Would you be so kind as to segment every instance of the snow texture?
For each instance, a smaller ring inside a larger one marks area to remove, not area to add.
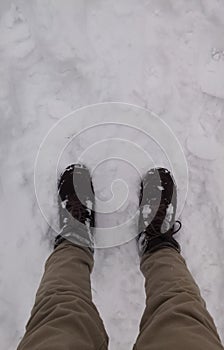
[[[223,184],[224,160],[224,58],[224,3],[218,0],[164,0],[84,1],[80,0],[50,1],[0,0],[0,99],[1,119],[0,140],[1,144],[0,205],[1,236],[0,273],[0,349],[5,350],[14,350],[24,333],[24,328],[30,313],[46,259],[52,250],[50,230],[37,204],[33,180],[35,159],[41,142],[51,127],[66,114],[80,107],[100,102],[119,101],[133,104],[153,110],[168,124],[178,138],[184,150],[189,169],[189,192],[182,216],[183,229],[178,233],[178,239],[189,267],[199,286],[217,326],[220,336],[224,341],[224,310],[223,306],[224,290],[224,237],[224,188]],[[123,246],[96,250],[92,286],[94,300],[100,311],[110,338],[110,350],[131,349],[135,341],[145,301],[143,278],[139,269],[139,260],[134,240]],[[120,218],[125,216],[131,207],[136,208],[138,201],[137,175],[119,161],[109,161],[104,171],[95,171],[94,182],[97,195],[106,200],[111,198],[110,184],[123,173],[123,180],[130,180],[131,203],[121,208]],[[43,193],[50,206],[52,194],[56,189],[56,180],[49,177],[49,183],[43,183]],[[110,142],[103,150],[111,157],[111,147],[119,152],[123,145]],[[86,145],[84,136],[76,147],[77,152],[82,152]],[[57,220],[57,208],[52,208],[52,222]],[[152,158],[158,162],[163,157],[152,151]],[[51,159],[47,160],[45,172],[50,173]],[[113,136],[119,135],[121,128],[117,127],[113,131]],[[99,138],[110,135],[99,129]],[[73,160],[68,156],[67,166]],[[119,184],[114,182],[113,191]]]
[[[149,215],[151,212],[151,210],[150,205],[147,204],[146,206],[145,204],[142,210],[142,214],[144,219],[147,219]]]

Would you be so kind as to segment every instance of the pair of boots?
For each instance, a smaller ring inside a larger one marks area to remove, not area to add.
[[[137,237],[138,251],[141,256],[147,253],[152,253],[162,248],[171,247],[180,253],[180,246],[173,236],[181,227],[181,223],[175,220],[177,201],[177,194],[176,185],[172,176],[168,170],[163,168],[155,168],[148,171],[141,183],[141,188],[139,198],[139,206],[140,210],[139,221],[139,228]],[[58,184],[59,208],[59,214],[61,231],[55,240],[55,249],[63,240],[68,240],[76,244],[87,246],[93,253],[94,242],[95,211],[94,213],[95,201],[94,190],[89,170],[83,165],[75,164],[67,167],[61,177]],[[176,229],[174,229],[177,222],[180,226]]]

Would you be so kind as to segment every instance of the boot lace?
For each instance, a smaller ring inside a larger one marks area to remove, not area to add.
[[[161,228],[164,218],[166,215],[167,205],[164,203],[160,204],[160,205],[156,214],[150,225],[144,230],[152,236],[155,237],[163,235],[167,235],[172,236],[180,230],[182,226],[182,223],[178,220],[175,221],[171,228],[169,228],[169,230],[164,233],[161,232]],[[177,229],[175,229],[176,224],[178,224],[179,225]]]
[[[82,223],[86,223],[86,219],[90,219],[91,217],[91,210],[89,209],[83,204],[81,202],[78,198],[74,197],[70,198],[69,197],[66,207],[67,211],[77,220]]]

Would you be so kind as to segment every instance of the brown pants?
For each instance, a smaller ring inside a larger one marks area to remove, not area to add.
[[[93,265],[93,259],[91,254],[87,249],[75,246],[68,242],[63,242],[51,255],[47,261],[44,275],[37,293],[35,304],[32,311],[31,316],[26,328],[26,333],[17,350],[63,350],[71,349],[84,350],[97,350],[108,349],[108,338],[98,312],[92,301],[91,293],[90,276]],[[198,288],[187,268],[183,258],[172,248],[166,248],[144,257],[141,262],[141,268],[146,280],[146,308],[140,326],[140,334],[134,347],[137,350],[169,350],[173,349],[190,350],[223,350],[217,331],[212,319],[207,310]]]

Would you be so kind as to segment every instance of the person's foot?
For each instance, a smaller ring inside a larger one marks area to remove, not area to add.
[[[176,185],[173,178],[168,170],[163,168],[158,168],[149,170],[143,179],[141,184],[140,199],[139,233],[137,240],[139,252],[141,256],[146,252],[151,253],[159,249],[169,247],[173,248],[180,252],[180,247],[177,241],[172,237],[181,228],[181,224],[178,220],[179,226],[175,231],[175,219],[177,200],[177,196]]]
[[[62,241],[67,240],[75,244],[87,247],[93,252],[93,228],[95,223],[94,206],[94,192],[90,174],[87,168],[83,165],[78,164],[74,164],[67,167],[61,176],[58,183],[58,193],[59,215],[60,226],[61,230],[59,235],[55,238],[55,249]]]

